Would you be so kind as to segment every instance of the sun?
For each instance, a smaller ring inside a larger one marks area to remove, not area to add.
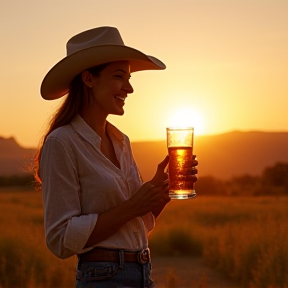
[[[188,108],[183,107],[176,110],[171,116],[168,122],[168,126],[171,127],[194,127],[195,134],[200,135],[198,134],[203,134],[205,133],[204,122],[202,115],[199,111]]]

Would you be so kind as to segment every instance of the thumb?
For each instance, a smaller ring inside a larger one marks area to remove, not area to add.
[[[151,181],[151,184],[154,185],[158,185],[159,183],[163,183],[165,174],[165,169],[169,162],[169,156],[167,155],[164,160],[160,163],[158,165],[157,170],[154,176]]]
[[[167,155],[162,162],[159,163],[157,168],[157,172],[164,172],[165,169],[169,162],[169,156]]]

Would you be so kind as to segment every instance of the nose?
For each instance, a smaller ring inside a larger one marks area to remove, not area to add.
[[[132,86],[129,81],[126,81],[122,88],[126,93],[133,93],[134,91],[133,87]]]

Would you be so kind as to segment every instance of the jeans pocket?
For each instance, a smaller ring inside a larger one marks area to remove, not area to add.
[[[94,263],[90,262],[92,263],[86,263],[82,265],[80,269],[78,267],[76,274],[76,279],[79,281],[83,282],[87,282],[101,280],[110,279],[116,276],[118,271],[119,267],[118,265],[98,262]]]

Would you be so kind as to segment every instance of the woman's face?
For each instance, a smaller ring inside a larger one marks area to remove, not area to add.
[[[124,110],[125,100],[129,93],[133,93],[133,88],[129,82],[130,76],[130,67],[128,61],[121,61],[117,62],[114,62],[108,65],[101,71],[99,76],[91,76],[92,87],[93,95],[93,106],[97,107],[98,112],[102,112],[103,114],[108,116],[109,114],[120,115],[124,115]]]

